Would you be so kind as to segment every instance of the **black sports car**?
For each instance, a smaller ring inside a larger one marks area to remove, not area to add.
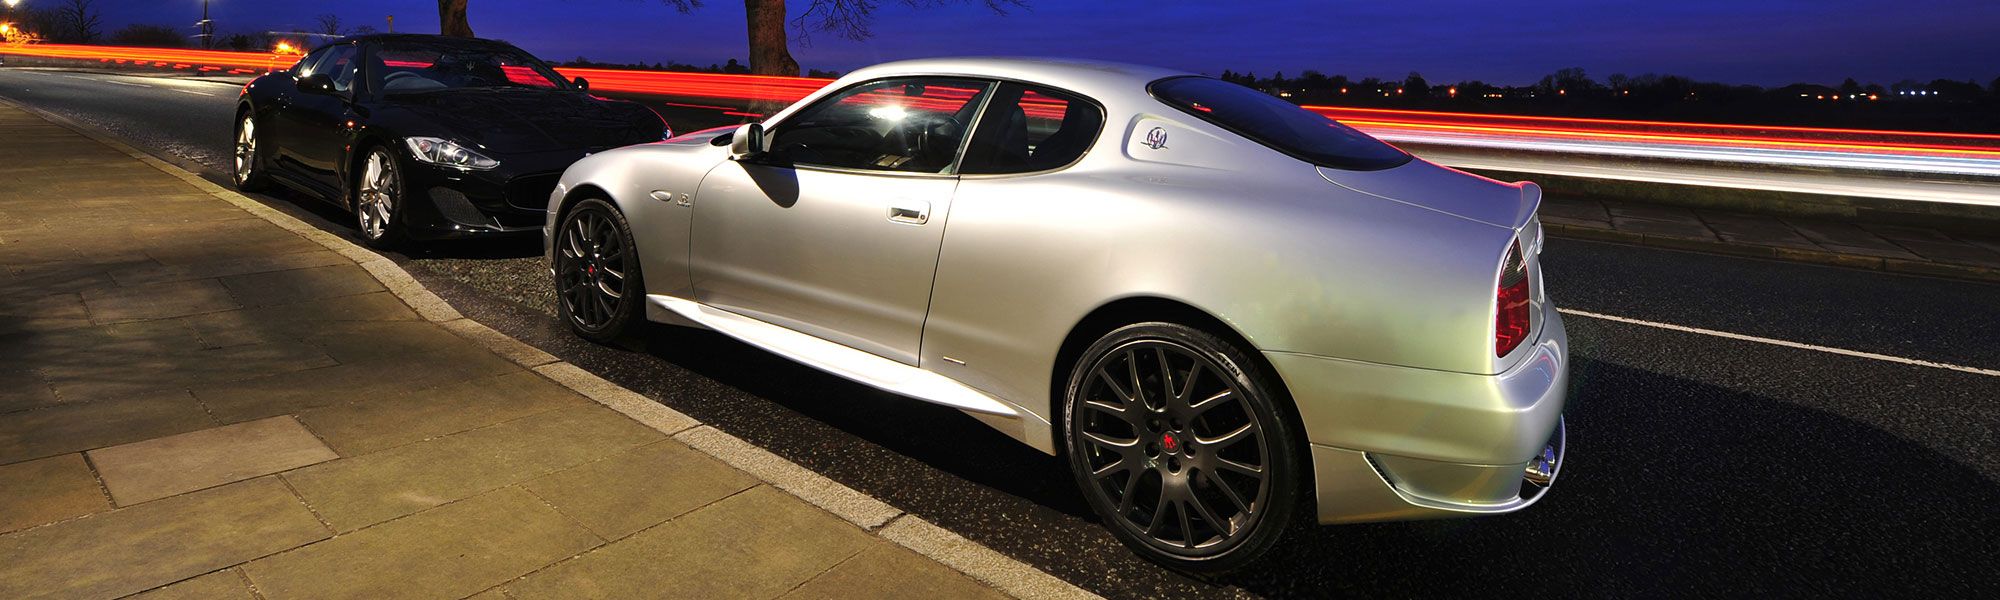
[[[659,141],[671,134],[660,116],[640,104],[591,96],[584,80],[567,81],[534,56],[503,42],[427,35],[385,34],[344,38],[312,51],[290,69],[261,76],[243,88],[236,117],[235,180],[240,188],[254,191],[273,181],[351,209],[363,238],[372,246],[389,247],[408,239],[432,239],[535,232],[542,226],[548,197],[564,169],[585,155],[620,146]]]

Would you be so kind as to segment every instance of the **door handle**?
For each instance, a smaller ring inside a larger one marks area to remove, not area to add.
[[[911,224],[923,224],[927,222],[930,206],[928,202],[917,200],[900,200],[892,203],[889,207],[889,214],[888,221]]]

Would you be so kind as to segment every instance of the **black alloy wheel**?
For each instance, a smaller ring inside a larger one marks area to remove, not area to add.
[[[386,147],[374,147],[368,153],[361,167],[355,174],[355,198],[353,207],[358,230],[364,242],[372,248],[389,249],[403,245],[407,239],[404,220],[405,191],[396,158]]]
[[[1065,433],[1072,469],[1088,500],[1120,540],[1150,559],[1187,571],[1211,575],[1241,568],[1277,544],[1292,527],[1303,497],[1300,446],[1286,411],[1279,410],[1282,390],[1271,384],[1244,352],[1218,337],[1190,327],[1168,323],[1142,323],[1112,331],[1085,351],[1072,373],[1067,390]]]
[[[609,203],[599,199],[587,199],[572,208],[564,217],[556,234],[553,264],[560,316],[577,335],[594,342],[610,343],[636,330],[645,296],[643,282],[630,228],[621,213]]]
[[[247,111],[238,117],[232,165],[234,181],[238,189],[245,192],[256,192],[264,189],[268,181],[263,171],[263,150],[260,144],[261,139],[254,113]]]

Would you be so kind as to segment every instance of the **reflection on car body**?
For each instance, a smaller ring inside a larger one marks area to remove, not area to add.
[[[536,232],[542,220],[546,197],[564,168],[588,153],[663,139],[667,134],[662,118],[639,104],[591,97],[582,80],[566,81],[534,57],[502,42],[426,35],[386,34],[344,38],[310,52],[291,68],[261,76],[243,89],[236,119],[235,179],[246,190],[276,182],[352,210],[364,241],[384,248],[405,240]]]
[[[561,317],[581,337],[610,342],[648,320],[703,326],[845,378],[924,401],[955,407],[1037,449],[1067,456],[1078,485],[1113,533],[1144,556],[1192,572],[1238,569],[1276,545],[1296,521],[1332,523],[1506,513],[1536,503],[1558,476],[1567,443],[1562,422],[1569,353],[1561,318],[1541,287],[1537,186],[1496,182],[1425,162],[1338,123],[1242,86],[1167,70],[1104,63],[1000,59],[935,59],[860,69],[766,121],[597,154],[572,165],[549,198],[546,242]]]

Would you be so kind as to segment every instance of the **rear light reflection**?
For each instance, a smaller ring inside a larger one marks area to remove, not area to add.
[[[1517,238],[1511,247],[1502,270],[1496,292],[1496,307],[1495,342],[1496,356],[1505,356],[1526,341],[1531,330],[1531,316],[1527,265]]]

